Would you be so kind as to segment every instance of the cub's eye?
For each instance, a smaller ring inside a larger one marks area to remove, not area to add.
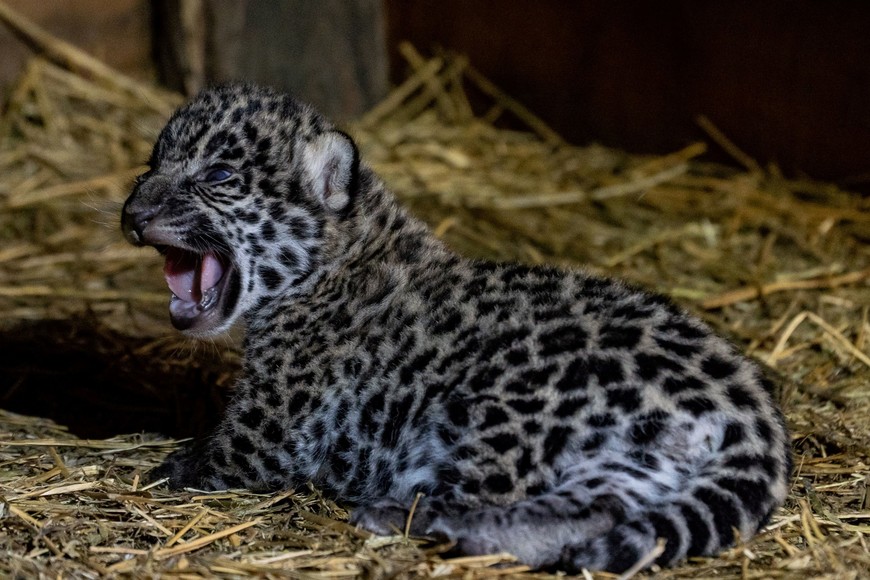
[[[211,183],[217,183],[225,181],[234,175],[234,173],[231,169],[221,166],[219,167],[214,167],[207,169],[201,174],[200,181]]]

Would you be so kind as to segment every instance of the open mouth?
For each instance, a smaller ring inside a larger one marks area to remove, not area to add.
[[[206,332],[213,329],[221,324],[231,278],[234,278],[232,262],[221,253],[211,250],[199,253],[181,248],[168,246],[156,248],[165,256],[164,275],[172,295],[170,303],[170,318],[173,326],[179,330],[191,330]]]

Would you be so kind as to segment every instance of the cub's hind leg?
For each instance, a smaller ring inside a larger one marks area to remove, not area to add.
[[[537,494],[506,505],[485,505],[465,511],[450,510],[432,518],[427,533],[445,537],[455,542],[459,551],[467,554],[512,553],[522,562],[533,567],[558,565],[563,562],[566,547],[582,544],[607,534],[621,523],[648,509],[656,492],[655,481],[659,474],[624,461],[616,455],[601,454],[578,462],[578,466],[563,475],[559,482]]]
[[[625,508],[619,498],[605,494],[594,497],[581,490],[569,490],[568,487],[505,506],[493,505],[485,506],[452,502],[445,502],[444,498],[421,498],[411,511],[403,502],[386,499],[353,509],[350,523],[380,535],[402,534],[408,525],[411,535],[431,538],[455,543],[457,551],[470,555],[479,555],[510,551],[524,563],[534,566],[552,564],[560,560],[566,543],[575,543],[608,533],[624,516]]]
[[[462,481],[434,495],[421,497],[412,514],[408,512],[412,502],[384,499],[363,505],[353,511],[350,522],[379,534],[403,533],[410,516],[410,531],[412,535],[423,536],[455,542],[458,552],[473,555],[506,552],[514,554],[524,563],[534,567],[555,565],[563,562],[566,547],[584,543],[607,534],[622,522],[648,509],[652,498],[663,484],[655,483],[662,478],[657,471],[624,460],[622,453],[604,452],[593,456],[575,457],[576,463],[571,469],[563,471],[558,481],[552,483],[536,494],[523,497],[509,503],[498,503],[494,496],[484,500],[481,496],[464,493]]]

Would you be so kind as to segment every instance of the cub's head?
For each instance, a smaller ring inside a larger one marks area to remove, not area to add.
[[[155,247],[165,258],[164,275],[171,291],[170,316],[175,327],[195,336],[210,336],[226,330],[237,317],[276,296],[292,293],[294,286],[317,267],[325,229],[332,222],[343,220],[352,209],[358,181],[358,152],[352,140],[308,106],[286,95],[242,83],[206,89],[174,114],[158,138],[149,161],[149,171],[139,177],[122,210],[121,223],[125,236],[132,244]]]

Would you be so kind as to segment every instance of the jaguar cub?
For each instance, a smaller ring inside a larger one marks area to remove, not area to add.
[[[512,552],[528,565],[548,568],[626,570],[666,540],[657,562],[665,566],[691,555],[711,554],[758,531],[786,497],[791,463],[788,436],[768,382],[758,367],[708,328],[661,296],[582,272],[470,260],[455,255],[401,207],[372,170],[361,162],[353,140],[308,106],[282,94],[244,83],[206,89],[174,114],[158,138],[146,173],[139,178],[122,211],[122,228],[130,243],[154,247],[164,255],[172,324],[189,335],[203,338],[225,331],[240,317],[246,324],[244,369],[222,424],[209,439],[173,454],[153,474],[173,487],[283,489],[311,481],[336,498],[356,506],[351,522],[382,535],[404,527],[412,501],[423,493],[412,520],[411,533],[451,540],[464,553]]]

